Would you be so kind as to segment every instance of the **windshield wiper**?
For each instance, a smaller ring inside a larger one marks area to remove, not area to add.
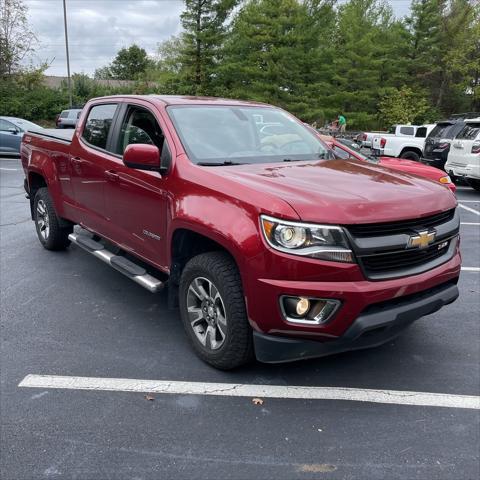
[[[248,164],[248,162],[242,162],[244,163],[231,161],[229,160],[225,160],[227,161],[219,162],[198,162],[197,165],[202,166],[224,166],[237,165],[241,165]]]

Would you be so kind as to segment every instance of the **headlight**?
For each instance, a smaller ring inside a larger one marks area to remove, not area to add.
[[[443,184],[447,184],[452,183],[451,178],[447,175],[448,176],[444,176],[439,179],[439,182]]]
[[[342,228],[338,226],[309,224],[303,223],[286,221],[263,215],[261,216],[262,230],[266,240],[271,247],[275,249],[286,253],[311,257],[338,262],[354,262],[353,254],[349,247]]]

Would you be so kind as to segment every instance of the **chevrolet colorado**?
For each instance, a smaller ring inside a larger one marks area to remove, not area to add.
[[[418,318],[432,313],[457,299],[460,268],[459,219],[454,196],[448,189],[429,180],[398,173],[374,164],[335,157],[332,151],[297,119],[281,109],[264,104],[211,98],[166,96],[112,96],[91,100],[85,107],[74,131],[27,132],[23,138],[21,156],[26,178],[24,182],[39,240],[46,249],[59,250],[73,243],[154,293],[167,285],[170,306],[178,305],[186,334],[198,356],[217,368],[232,369],[255,357],[262,362],[285,362],[375,346],[389,341]],[[274,125],[275,129],[262,129],[257,118]]]

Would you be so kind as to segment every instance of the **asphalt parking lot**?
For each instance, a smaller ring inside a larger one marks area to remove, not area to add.
[[[22,187],[23,176],[18,159],[0,159],[1,389],[1,479],[53,479],[60,478],[93,479],[213,478],[338,479],[479,479],[479,408],[410,405],[400,399],[390,404],[365,401],[262,397],[263,404],[255,404],[249,396],[238,397],[181,393],[161,393],[18,387],[28,374],[275,386],[336,387],[443,394],[447,397],[480,395],[480,194],[467,187],[459,187],[463,262],[459,301],[428,317],[421,319],[395,341],[378,348],[285,365],[254,364],[233,372],[220,372],[200,362],[188,346],[177,312],[167,309],[166,294],[153,295],[74,246],[62,253],[47,252],[38,242]]]

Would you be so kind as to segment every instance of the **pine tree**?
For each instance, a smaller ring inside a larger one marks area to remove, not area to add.
[[[220,60],[222,46],[225,36],[227,19],[239,0],[185,0],[185,10],[180,17],[184,32],[182,36],[183,45],[182,45],[180,62],[182,66],[180,74],[184,83],[183,89],[188,90],[184,93],[208,95],[213,93],[213,84],[216,67]]]
[[[234,21],[231,32],[225,47],[225,58],[219,72],[219,78],[224,86],[224,91],[231,96],[269,102],[283,107],[303,117],[308,113],[312,99],[305,96],[308,84],[314,70],[315,57],[312,53],[318,44],[318,36],[312,32],[312,19],[308,13],[308,5],[295,0],[259,0],[248,2],[238,13]]]

